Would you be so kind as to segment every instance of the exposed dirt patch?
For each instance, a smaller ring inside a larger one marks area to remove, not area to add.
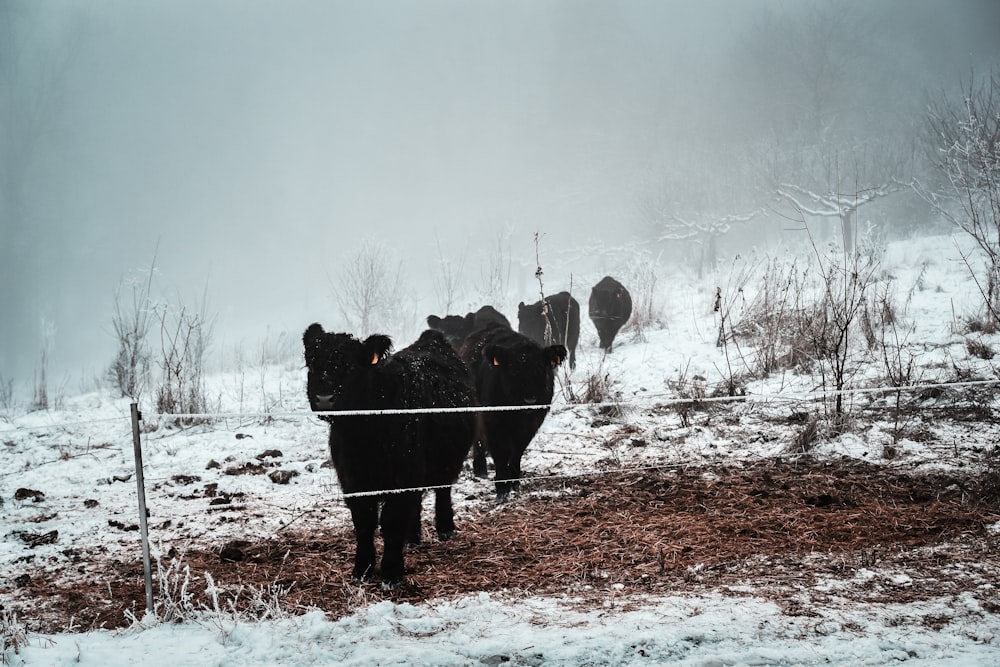
[[[407,554],[407,583],[393,592],[349,581],[354,547],[350,525],[324,526],[314,519],[302,520],[268,540],[193,545],[184,552],[167,554],[191,571],[190,588],[204,605],[205,572],[225,591],[223,602],[240,606],[260,603],[248,591],[279,587],[287,609],[320,608],[337,618],[371,601],[385,599],[413,602],[464,595],[477,591],[572,595],[587,603],[619,604],[637,595],[723,589],[735,595],[766,593],[792,615],[810,614],[810,601],[833,595],[874,602],[905,601],[976,590],[987,611],[1000,612],[1000,594],[987,584],[1000,578],[1000,537],[986,530],[1000,519],[1000,509],[977,493],[974,479],[948,473],[914,476],[856,462],[828,463],[807,460],[768,461],[740,467],[661,468],[649,471],[531,484],[529,492],[505,505],[467,509],[457,497],[459,536],[448,542],[427,541]],[[140,615],[144,602],[142,561],[122,562],[96,550],[67,551],[73,565],[56,572],[28,565],[16,583],[0,584],[0,591],[43,631],[63,630],[72,622],[80,629],[127,626],[126,609]]]

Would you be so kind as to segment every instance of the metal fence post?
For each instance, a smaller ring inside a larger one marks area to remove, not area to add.
[[[153,599],[150,552],[148,534],[147,511],[145,495],[144,479],[139,424],[141,417],[137,404],[133,402],[131,406],[131,413],[137,488],[139,511],[139,521],[142,545],[146,600],[146,612],[153,613]]]

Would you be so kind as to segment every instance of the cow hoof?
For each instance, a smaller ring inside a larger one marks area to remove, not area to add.
[[[381,582],[381,589],[387,592],[395,590],[401,587],[403,583],[403,577],[395,578],[385,579]]]
[[[353,569],[351,577],[352,582],[359,584],[366,584],[372,581],[375,570],[374,564],[369,564],[365,565],[356,565]]]
[[[456,528],[452,530],[438,532],[438,537],[440,541],[447,541],[451,539],[456,536],[458,532]]]

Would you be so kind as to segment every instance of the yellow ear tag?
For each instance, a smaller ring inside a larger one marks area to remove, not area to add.
[[[374,353],[371,361],[371,365],[375,365],[379,362],[379,357],[378,353]]]
[[[493,366],[500,366],[500,364],[499,360],[495,357],[493,359]]]

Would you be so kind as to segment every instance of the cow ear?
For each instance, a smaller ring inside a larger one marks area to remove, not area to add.
[[[491,366],[498,367],[505,365],[505,356],[502,349],[494,345],[489,345],[484,347],[482,353],[483,357]]]
[[[315,354],[321,345],[322,339],[325,333],[323,327],[317,323],[312,323],[305,331],[303,335],[303,339],[304,355],[308,366],[315,357]]]
[[[363,358],[361,363],[365,364],[376,365],[380,361],[388,357],[392,349],[392,342],[390,337],[382,334],[375,334],[367,338],[363,344]]]
[[[550,346],[545,349],[545,358],[553,368],[557,367],[563,363],[568,354],[565,346],[557,344]]]
[[[429,327],[433,329],[439,329],[442,322],[441,318],[435,315],[429,315],[426,320]]]
[[[317,323],[312,323],[305,331],[303,335],[303,342],[304,346],[308,347],[317,343],[325,332],[322,326]]]

